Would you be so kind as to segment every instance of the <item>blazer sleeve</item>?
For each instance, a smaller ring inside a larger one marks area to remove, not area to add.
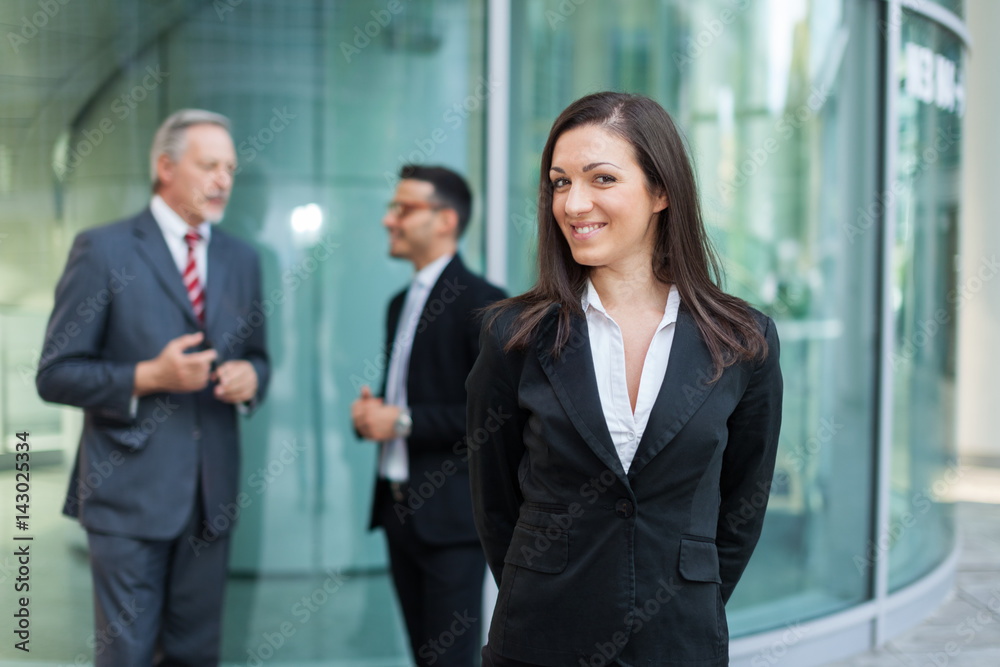
[[[48,324],[36,377],[36,387],[41,398],[45,401],[64,404],[94,411],[101,417],[127,423],[134,420],[130,408],[134,386],[135,364],[102,359],[100,355],[106,332],[109,308],[97,309],[88,307],[88,302],[108,287],[108,263],[102,255],[100,244],[94,242],[90,234],[83,232],[76,237],[64,272],[56,288],[54,308]]]
[[[721,502],[716,541],[719,557],[723,602],[728,601],[747,564],[760,536],[775,463],[781,419],[783,383],[779,363],[779,342],[773,321],[768,317],[764,333],[768,349],[767,358],[756,365],[740,401],[727,422],[729,439],[724,456],[720,484]]]
[[[269,384],[270,374],[270,364],[266,341],[266,325],[262,323],[259,327],[254,327],[251,335],[245,342],[241,358],[251,363],[257,375],[258,386],[256,395],[245,404],[248,414],[254,411],[265,398]],[[259,256],[254,250],[251,256],[252,261],[248,262],[251,268],[249,275],[252,297],[250,304],[263,302],[262,291],[262,280]]]
[[[497,326],[490,328],[484,326],[481,335],[481,352],[467,380],[468,397],[467,424],[470,478],[474,521],[491,571],[498,586],[501,582],[505,556],[510,544],[522,501],[518,479],[518,470],[525,451],[522,434],[526,417],[519,408],[517,395],[518,355],[504,353]]]

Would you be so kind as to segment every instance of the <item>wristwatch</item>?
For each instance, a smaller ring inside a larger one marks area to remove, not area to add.
[[[407,408],[402,408],[393,425],[394,433],[396,437],[408,437],[412,430],[412,420],[410,410]]]

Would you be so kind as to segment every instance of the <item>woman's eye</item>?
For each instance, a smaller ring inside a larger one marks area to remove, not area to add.
[[[568,179],[562,178],[558,178],[551,181],[553,188],[559,188],[569,183]]]
[[[616,182],[616,180],[613,176],[607,175],[598,175],[595,180],[600,184],[610,184]]]

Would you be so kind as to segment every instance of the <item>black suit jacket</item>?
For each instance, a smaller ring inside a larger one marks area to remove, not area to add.
[[[148,208],[130,219],[81,232],[76,238],[56,294],[35,384],[43,400],[79,407],[85,412],[83,430],[63,512],[78,519],[89,530],[144,539],[169,540],[181,533],[193,511],[199,480],[206,519],[221,533],[228,532],[238,488],[239,430],[236,407],[213,398],[211,385],[202,391],[182,394],[159,393],[139,398],[136,417],[129,415],[136,363],[156,357],[171,339],[200,330],[181,275],[155,219]],[[205,323],[206,336],[218,352],[218,363],[233,359],[247,359],[256,369],[259,386],[255,404],[265,396],[269,375],[264,316],[259,309],[261,282],[257,252],[246,243],[214,227],[208,247]]]
[[[492,422],[478,441],[472,439],[470,464],[475,520],[489,564],[500,589],[488,640],[492,649],[505,657],[540,665],[571,666],[596,663],[595,656],[629,665],[728,665],[728,635],[724,606],[747,564],[760,533],[774,464],[780,423],[782,390],[778,341],[773,321],[754,311],[770,349],[766,361],[733,365],[712,385],[713,362],[689,311],[681,304],[666,374],[630,469],[626,475],[609,435],[598,393],[586,320],[574,316],[571,339],[558,360],[550,356],[558,307],[553,305],[528,352],[502,352],[512,312],[483,333],[481,354],[469,378],[468,424]]]
[[[407,502],[394,504],[395,515],[401,521],[413,521],[418,536],[426,542],[436,544],[473,543],[478,540],[472,515],[468,469],[468,454],[465,444],[466,420],[466,379],[478,355],[481,318],[477,311],[505,296],[503,291],[470,272],[457,254],[447,265],[429,294],[414,335],[407,376],[407,399],[412,418],[412,431],[407,440],[410,492]],[[403,290],[390,301],[386,325],[387,351],[391,351],[407,290]],[[389,491],[385,483],[377,482],[375,489],[371,519],[372,529],[380,524],[380,509]],[[381,395],[385,394],[384,378]]]

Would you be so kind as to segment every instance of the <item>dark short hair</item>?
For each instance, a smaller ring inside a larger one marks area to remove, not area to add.
[[[472,202],[472,197],[470,189],[464,178],[457,173],[447,168],[439,166],[426,166],[407,164],[400,169],[400,178],[416,180],[431,183],[434,187],[433,197],[444,207],[453,209],[457,213],[458,221],[458,237],[462,236],[467,226],[471,214]]]

